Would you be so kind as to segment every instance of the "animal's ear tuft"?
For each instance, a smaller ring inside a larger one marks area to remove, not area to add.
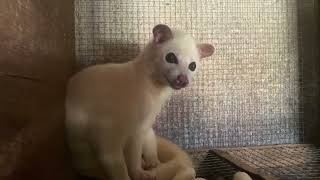
[[[153,29],[154,42],[157,44],[160,44],[167,41],[173,37],[173,35],[171,30],[167,25],[161,24],[157,24],[159,25],[156,25]]]
[[[215,49],[214,49],[213,45],[205,43],[201,43],[203,44],[198,44],[197,46],[200,57],[201,58],[203,58],[211,56],[214,52]]]

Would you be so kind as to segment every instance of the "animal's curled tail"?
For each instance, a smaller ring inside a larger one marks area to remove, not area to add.
[[[156,174],[156,180],[207,180],[203,178],[196,178],[196,173],[191,160],[187,153],[183,151],[183,150],[173,143],[161,137],[157,136],[157,144],[158,156],[161,163],[152,171]],[[233,180],[252,180],[248,174],[243,172],[238,172],[234,174]]]
[[[247,173],[243,172],[238,172],[234,174],[233,180],[252,180],[252,179]]]

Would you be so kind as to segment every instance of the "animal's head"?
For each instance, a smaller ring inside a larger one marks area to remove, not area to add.
[[[155,69],[157,78],[161,81],[169,85],[174,89],[180,89],[185,87],[191,82],[192,76],[196,73],[199,68],[200,64],[199,62],[201,59],[212,55],[214,51],[214,47],[210,44],[203,43],[197,44],[191,35],[185,33],[181,31],[177,31],[171,30],[167,25],[159,24],[153,28],[153,40],[151,44],[154,50],[153,57]]]

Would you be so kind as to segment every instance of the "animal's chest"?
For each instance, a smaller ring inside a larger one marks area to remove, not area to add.
[[[147,97],[149,96],[145,97],[143,103],[142,102],[143,111],[141,112],[141,116],[146,118],[147,119],[157,115],[158,112],[160,111],[162,103],[162,99],[159,97]]]
[[[152,126],[153,122],[154,123],[156,115],[160,112],[162,105],[165,99],[165,98],[162,94],[158,96],[151,95],[146,93],[143,97],[140,102],[140,106],[136,106],[136,110],[138,117],[138,119],[137,120],[141,122],[143,126],[148,126],[146,127]]]

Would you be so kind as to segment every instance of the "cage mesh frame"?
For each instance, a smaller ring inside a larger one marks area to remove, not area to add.
[[[186,102],[182,100],[170,100],[159,118],[160,122],[156,127],[159,133],[170,138],[177,143],[187,148],[201,148],[224,147],[286,143],[314,142],[320,139],[317,132],[319,125],[317,121],[319,118],[319,52],[319,23],[319,19],[315,17],[319,16],[319,2],[312,0],[305,1],[285,0],[280,3],[285,3],[295,2],[296,8],[294,11],[281,11],[280,13],[297,13],[297,32],[296,37],[298,41],[296,45],[293,49],[298,52],[298,57],[294,62],[297,69],[294,73],[298,73],[298,81],[294,84],[298,86],[298,97],[297,110],[293,113],[294,126],[298,129],[295,135],[285,133],[277,132],[275,137],[260,141],[254,141],[246,136],[241,139],[234,138],[235,141],[239,141],[241,143],[235,143],[230,140],[230,137],[234,137],[234,133],[222,133],[223,135],[219,140],[202,134],[198,135],[198,139],[189,139],[194,133],[189,131],[194,126],[204,133],[213,133],[201,127],[206,125],[204,119],[195,124],[185,119],[191,116],[197,116],[200,112],[186,116],[182,122],[171,122],[167,115],[167,110],[171,108],[178,108],[171,103],[182,104]],[[110,62],[124,62],[136,56],[150,38],[150,28],[157,23],[161,23],[160,18],[155,17],[147,17],[147,25],[138,26],[140,22],[134,21],[139,17],[132,16],[130,21],[122,22],[116,19],[114,23],[118,26],[124,28],[127,23],[136,24],[135,29],[131,34],[126,34],[124,39],[110,38],[102,38],[99,35],[111,32],[110,26],[101,28],[100,24],[107,23],[103,18],[106,14],[112,15],[106,11],[108,8],[103,9],[113,1],[95,0],[96,1],[83,0],[77,0],[75,3],[75,16],[76,52],[79,68],[94,64]],[[178,23],[178,26],[182,27],[201,40],[210,40],[217,44],[224,38],[213,39],[222,34],[214,32],[208,37],[202,36],[210,31],[199,32],[194,26],[195,22],[204,22],[203,18],[197,18],[193,15],[188,14],[185,18],[189,18],[190,24],[179,23],[179,18],[173,17],[175,13],[168,13],[163,18],[169,18],[169,23]],[[199,109],[199,103],[202,102],[204,97],[198,97],[195,93],[207,91],[206,86],[211,85],[202,82],[198,82],[191,91],[181,92],[183,96],[193,96],[197,98],[192,102],[196,106],[184,107],[175,114],[180,118],[182,114],[193,109]],[[212,160],[204,159],[204,157],[195,156],[199,165],[204,164],[198,171],[203,172],[212,168]],[[246,165],[241,164],[237,167],[232,169],[228,169],[229,165],[226,165],[219,161],[220,167],[228,173],[226,177],[231,177],[232,172],[243,169]],[[153,2],[153,7],[159,3],[163,3],[162,8],[173,2],[185,3],[185,0],[169,1],[158,0]],[[250,122],[246,124],[242,122],[233,124],[232,128],[239,127],[243,125],[247,128],[255,128],[257,124]],[[193,0],[195,11],[201,11],[204,6],[197,6],[197,3],[207,3],[211,1],[199,0]],[[222,74],[215,72],[212,66],[203,71],[209,71],[209,76],[215,78]],[[227,66],[232,64],[226,62],[225,66],[218,66],[223,74],[229,72]],[[253,5],[255,0],[247,0],[238,8],[250,8],[245,6],[246,3]],[[226,126],[218,126],[217,122],[214,122],[216,133],[221,133],[218,128],[226,129]],[[291,173],[284,173],[282,177],[284,179],[296,178],[299,176],[285,176]],[[239,39],[229,42],[235,45],[241,45]],[[278,125],[284,122],[280,118],[272,125]],[[282,141],[278,141],[273,138],[290,137]],[[215,1],[216,9],[221,8],[219,1]],[[199,74],[198,79],[204,79],[205,74]],[[233,15],[225,9],[224,15],[228,14]],[[232,0],[227,3],[236,3],[239,1]],[[279,3],[280,2],[271,0],[267,2]],[[144,3],[144,0],[133,1],[136,2]],[[126,1],[118,1],[122,4],[126,4]],[[210,65],[219,65],[219,61]],[[223,112],[221,113],[227,116],[228,112]],[[209,151],[201,154],[206,156]],[[148,8],[147,3],[142,8]],[[228,58],[225,53],[222,58]],[[162,121],[164,116],[168,121]],[[218,20],[217,24],[225,21]],[[316,157],[316,164],[320,160]],[[206,66],[211,64],[205,61]],[[190,124],[184,127],[183,123]],[[115,9],[117,9],[118,5],[114,5]],[[130,5],[124,6],[130,9]],[[114,25],[110,21],[108,25]],[[281,177],[281,173],[275,176]],[[200,128],[195,125],[200,124]],[[206,152],[202,148],[201,152]],[[276,174],[276,169],[272,171]],[[253,167],[252,171],[257,170]],[[236,48],[233,50],[242,50]],[[210,60],[216,60],[215,57]],[[235,65],[236,69],[240,67]],[[207,106],[208,102],[203,104]],[[178,129],[184,129],[182,132]],[[224,80],[231,80],[227,79],[220,78]],[[308,158],[312,157],[307,155]]]
[[[186,149],[200,148],[241,146],[304,142],[304,114],[302,74],[302,59],[298,55],[299,48],[298,39],[299,33],[297,11],[298,2],[294,0],[274,1],[270,0],[263,3],[253,0],[247,0],[239,2],[235,0],[227,1],[187,0],[168,1],[162,0],[148,1],[144,0],[124,1],[113,1],[99,0],[93,1],[79,0],[75,2],[76,34],[76,56],[81,67],[99,63],[114,62],[124,62],[134,58],[151,38],[151,30],[154,25],[160,23],[165,23],[176,28],[183,29],[196,37],[199,41],[210,42],[216,45],[216,54],[211,58],[203,62],[202,70],[195,78],[193,85],[184,90],[175,93],[170,101],[166,104],[158,118],[155,128],[159,134],[169,138]]]

